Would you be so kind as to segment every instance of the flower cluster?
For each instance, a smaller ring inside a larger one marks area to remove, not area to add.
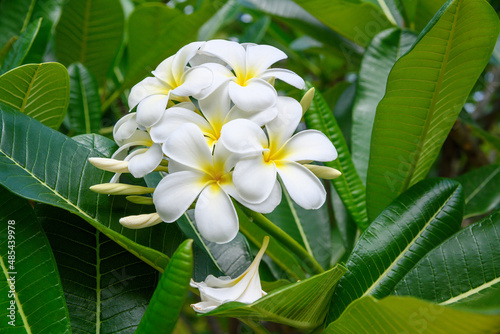
[[[127,197],[132,201],[154,204],[157,213],[121,218],[120,223],[131,228],[141,228],[163,222],[174,222],[195,203],[194,214],[197,227],[201,235],[210,242],[225,243],[231,241],[238,233],[238,219],[232,199],[256,212],[269,213],[281,202],[282,185],[296,203],[306,209],[317,209],[324,203],[326,192],[318,177],[331,178],[338,176],[340,172],[323,166],[311,165],[312,161],[331,161],[337,157],[337,152],[328,138],[319,131],[307,130],[294,134],[304,112],[312,98],[313,91],[307,93],[301,103],[289,97],[278,96],[273,84],[277,78],[299,89],[304,89],[304,80],[290,70],[269,67],[287,56],[281,51],[269,45],[242,44],[221,40],[190,43],[163,62],[152,72],[153,76],[145,79],[132,88],[129,98],[129,106],[132,112],[120,119],[114,127],[113,136],[119,147],[111,159],[93,158],[89,161],[98,167],[116,173],[109,184],[96,185],[91,188],[100,193],[136,195]],[[138,179],[154,171],[162,173],[164,177],[154,189],[118,183],[121,173],[130,173]],[[152,192],[152,198],[140,196]]]

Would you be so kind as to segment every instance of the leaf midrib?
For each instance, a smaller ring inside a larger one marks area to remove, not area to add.
[[[492,173],[475,189],[469,195],[465,200],[465,202],[466,204],[470,202],[471,199],[475,197],[478,192],[482,190],[487,183],[495,176],[500,172],[500,168],[497,168],[494,173]]]
[[[25,168],[10,156],[3,151],[0,146],[0,153],[16,165],[27,173],[32,177],[40,184],[48,189],[58,197],[60,198],[70,206],[78,212],[72,212],[77,214],[86,220],[97,229],[101,228],[107,231],[106,235],[118,244],[128,251],[136,256],[143,261],[159,271],[162,272],[164,268],[160,267],[155,263],[146,258],[136,251],[131,248],[127,245],[121,241],[120,236],[121,236],[118,232],[114,231],[100,223],[95,221],[95,219],[77,206],[50,187],[27,169]],[[46,203],[52,205],[54,204],[48,202]],[[167,256],[162,253],[165,257]],[[144,246],[140,245],[142,247],[146,247]]]
[[[438,304],[441,305],[447,305],[455,303],[461,300],[478,293],[483,290],[488,288],[496,284],[496,283],[500,283],[500,277],[497,277],[492,280],[484,283],[478,286],[477,287],[459,295],[453,297],[447,300],[440,303]]]
[[[387,274],[399,261],[408,251],[409,249],[421,235],[436,217],[443,209],[447,205],[451,198],[455,195],[456,188],[448,197],[435,213],[429,219],[426,223],[414,238],[408,244],[405,248],[396,258],[390,265],[379,277],[363,294],[360,298],[367,295],[375,289],[380,281],[387,276]]]
[[[337,168],[341,173],[341,176],[331,181],[335,184],[343,179],[346,182],[343,182],[349,190],[344,193],[355,207],[359,207],[359,204],[362,204],[356,201],[353,195],[353,188],[347,178],[346,174],[342,165],[340,162],[340,153],[339,156],[336,160],[329,164],[335,164]],[[315,106],[318,111],[319,118],[321,123],[328,134],[329,139],[334,137],[336,133],[332,133],[327,126],[327,122],[323,115],[322,109],[318,101],[313,101]],[[356,223],[365,223],[368,222],[368,218],[366,214],[366,207],[362,206],[361,212],[353,210],[352,212],[348,210],[354,219],[356,215],[361,220],[358,222],[355,218]],[[349,156],[350,154],[347,148],[347,144],[344,138],[340,138],[341,145],[337,146],[337,152],[342,146],[342,154],[346,154]],[[359,184],[364,186],[359,176],[356,171],[354,178],[359,178]],[[361,190],[360,194],[365,193],[365,189]],[[346,159],[346,161],[349,165],[349,159]],[[334,119],[334,121],[338,128],[338,125]]]
[[[24,95],[23,101],[19,109],[20,112],[25,113],[25,109],[28,99],[31,94],[31,91],[33,87],[33,85],[35,81],[39,71],[41,67],[41,65],[40,65],[36,67],[35,72],[31,78],[31,80],[26,91]]]
[[[408,188],[413,180],[413,176],[417,167],[422,151],[429,129],[430,124],[434,114],[437,101],[440,94],[442,84],[446,67],[447,68],[450,51],[456,28],[460,7],[462,3],[462,0],[457,0],[457,4],[453,22],[450,32],[450,36],[448,39],[443,61],[442,61],[438,78],[429,110],[429,114],[427,116],[422,133],[421,140],[419,141],[414,155],[410,165],[409,170],[401,187],[399,193],[401,193]]]
[[[14,295],[15,301],[17,305],[17,310],[20,315],[22,320],[23,320],[24,327],[28,334],[32,334],[31,327],[29,326],[27,318],[24,312],[23,306],[22,305],[19,299],[17,291],[14,291]],[[6,267],[2,256],[0,256],[0,265],[2,269],[7,280],[7,286],[11,276],[10,278],[9,272]]]

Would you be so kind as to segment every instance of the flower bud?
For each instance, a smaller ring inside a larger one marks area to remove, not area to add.
[[[128,161],[125,161],[107,158],[89,158],[89,162],[96,167],[103,170],[112,172],[117,173],[129,173],[128,166]]]
[[[133,229],[139,229],[153,226],[158,224],[162,222],[162,220],[156,212],[154,213],[129,216],[124,217],[119,220],[120,224],[128,228]]]
[[[336,169],[329,167],[325,166],[321,166],[309,164],[308,164],[303,165],[307,168],[312,172],[319,178],[326,179],[331,180],[329,179],[334,179],[342,175],[342,173]]]
[[[304,115],[305,113],[309,108],[314,98],[315,88],[313,87],[307,91],[302,98],[300,102],[300,104],[302,107],[302,114]]]
[[[126,199],[127,200],[132,203],[136,204],[145,205],[153,205],[153,199],[152,197],[138,196],[127,196]]]
[[[118,183],[106,183],[102,184],[98,184],[90,187],[92,191],[103,194],[116,195],[139,195],[146,194],[154,192],[155,188],[150,188],[141,186],[133,185]]]

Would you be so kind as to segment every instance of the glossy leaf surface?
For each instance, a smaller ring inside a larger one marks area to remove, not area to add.
[[[393,201],[360,237],[346,264],[348,271],[345,276],[341,279],[332,299],[332,305],[329,318],[333,320],[339,317],[343,310],[355,299],[371,294],[377,298],[388,296],[394,287],[423,256],[436,246],[459,230],[462,220],[464,201],[462,188],[458,182],[444,179],[429,179],[416,185]]]
[[[150,228],[139,230],[126,229],[119,222],[120,217],[150,212],[154,209],[129,203],[121,196],[100,195],[88,190],[91,185],[108,182],[112,174],[97,169],[88,162],[88,157],[103,157],[99,150],[92,149],[61,134],[20,113],[2,108],[0,112],[0,127],[3,131],[0,143],[0,183],[13,192],[23,197],[62,208],[80,216],[121,246],[158,270],[163,271],[169,260],[167,254],[171,254],[178,244],[179,234],[177,229],[169,224],[160,224]]]
[[[368,166],[370,147],[369,143],[371,139],[372,130],[377,106],[384,96],[388,76],[394,64],[401,56],[407,52],[416,39],[416,35],[410,31],[393,28],[384,31],[375,36],[368,46],[364,53],[360,68],[357,82],[355,100],[353,108],[353,119],[351,148],[353,162],[363,183],[366,184],[366,178]]]
[[[309,109],[304,116],[308,127],[323,132],[332,142],[338,153],[338,158],[331,162],[325,162],[324,165],[337,169],[343,174],[332,181],[332,182],[348,211],[360,228],[363,230],[368,226],[368,219],[365,204],[365,188],[359,176],[356,171],[346,142],[339,126],[326,102],[320,93],[316,91],[313,101]],[[311,84],[307,84],[307,88],[311,88]]]
[[[500,203],[500,193],[497,186],[500,184],[500,164],[493,164],[491,165],[482,167],[462,175],[455,179],[461,183],[464,189],[466,206],[464,216],[465,218],[478,215],[485,214],[499,207]]]
[[[39,204],[36,209],[53,249],[61,277],[62,285],[67,301],[71,325],[73,332],[88,333],[134,333],[148,304],[157,283],[157,271],[112,241],[81,218],[66,211],[43,204]]]
[[[495,333],[500,326],[500,316],[489,316],[481,314],[465,312],[448,307],[434,304],[411,297],[404,297],[390,296],[378,301],[371,296],[366,296],[352,303],[337,321],[331,323],[323,333],[328,334],[369,333],[387,334],[404,333],[415,333],[430,334],[439,333],[474,334]]]
[[[480,309],[484,311],[500,314],[500,210],[472,225],[460,231],[428,253],[394,288],[393,295],[409,295],[444,305],[449,305]]]
[[[36,119],[45,125],[55,129],[59,128],[66,113],[69,99],[69,78],[68,73],[65,67],[58,63],[43,63],[41,64],[28,64],[14,69],[0,76],[0,102],[14,108],[27,115]]]
[[[203,315],[250,318],[262,321],[271,321],[290,325],[298,328],[313,329],[319,326],[322,322],[326,314],[331,295],[338,281],[347,270],[342,266],[337,264],[337,266],[325,272],[296,283],[291,284],[275,290],[253,303],[248,305],[236,302],[231,302],[220,306],[214,310]]]
[[[386,94],[378,106],[372,136],[367,182],[367,206],[370,219],[374,219],[394,198],[427,175],[463,105],[474,84],[488,62],[500,29],[499,20],[489,4],[483,0],[450,0],[442,8],[420,36],[418,41],[410,51],[396,62],[389,76],[387,83]]]
[[[159,282],[141,322],[135,333],[172,333],[181,311],[189,289],[189,284],[193,269],[193,261],[192,240],[185,240],[179,247],[172,257]]]
[[[0,325],[0,332],[33,333],[71,333],[68,311],[53,253],[41,224],[37,218],[33,209],[28,201],[16,196],[4,188],[0,186],[0,264],[2,271],[0,278],[0,314],[2,318]]]

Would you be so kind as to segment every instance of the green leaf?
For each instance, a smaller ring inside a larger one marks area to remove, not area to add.
[[[389,295],[393,288],[416,263],[426,254],[436,246],[459,230],[461,224],[464,204],[463,192],[460,184],[455,181],[443,179],[429,179],[419,183],[393,201],[360,237],[346,264],[349,271],[340,281],[332,299],[332,304],[329,317],[332,321],[339,317],[342,312],[353,300],[368,295],[372,295],[379,299]]]
[[[0,102],[12,107],[21,112],[36,119],[45,125],[53,128],[58,129],[64,118],[66,113],[69,99],[69,78],[68,73],[65,67],[58,63],[45,63],[41,64],[28,64],[14,69],[0,76]]]
[[[41,17],[48,21],[52,21],[57,15],[62,0],[17,0],[15,1],[0,1],[0,45],[4,45],[8,41],[14,36],[18,35],[25,30],[30,22],[36,21]]]
[[[248,245],[245,239],[240,233],[230,242],[223,244],[218,244],[208,241],[201,236],[195,226],[194,215],[186,213],[176,222],[188,238],[194,239],[195,244],[208,256],[201,257],[196,253],[194,258],[196,269],[194,279],[197,281],[202,281],[210,274],[217,275],[221,274],[235,278],[245,271],[250,265],[252,261]],[[209,264],[205,263],[207,260],[212,262],[217,271],[211,271],[210,268],[214,268]]]
[[[384,96],[388,75],[396,61],[409,49],[416,39],[416,35],[409,31],[393,28],[384,31],[375,36],[365,51],[362,61],[357,82],[356,93],[352,117],[353,121],[352,132],[352,156],[353,162],[364,184],[366,184],[366,178],[370,153],[370,145],[367,145],[371,139],[372,129],[377,106]]]
[[[461,183],[464,189],[466,206],[464,216],[466,218],[488,213],[493,210],[498,208],[500,204],[500,193],[498,190],[498,184],[500,184],[500,164],[494,164],[482,167],[467,173],[455,179]]]
[[[391,27],[391,24],[380,8],[371,3],[359,0],[293,0],[298,4],[330,28],[345,37],[361,46],[366,46],[375,35],[381,31]]]
[[[444,305],[462,306],[476,308],[495,313],[500,315],[500,210],[484,219],[462,230],[435,248],[420,260],[415,266],[394,288],[393,295],[409,295]]]
[[[135,333],[172,333],[178,319],[189,289],[189,284],[193,268],[193,255],[192,246],[193,240],[185,240],[179,247],[172,257],[160,280],[147,309]]]
[[[37,214],[40,219],[47,234],[55,256],[61,277],[62,287],[66,296],[71,324],[73,332],[88,333],[117,333],[132,332],[139,324],[155,288],[157,280],[157,271],[112,241],[81,218],[66,211],[46,205],[41,204],[36,207]]]
[[[438,11],[448,0],[419,0],[415,2],[417,2],[415,15],[414,22],[415,20],[414,28],[418,31],[422,31],[427,26],[434,16]],[[414,0],[406,0],[406,2],[411,2]]]
[[[71,333],[68,311],[54,257],[46,236],[29,202],[14,195],[0,186],[0,260],[0,264],[3,272],[0,278],[1,286],[0,291],[1,295],[0,302],[2,320],[0,324],[0,331],[5,333],[16,328],[18,333]]]
[[[500,326],[500,316],[490,316],[466,312],[448,307],[437,305],[410,297],[402,297],[390,296],[378,301],[371,296],[366,296],[352,303],[337,321],[331,323],[322,334],[330,334],[370,333],[385,334],[414,333],[424,333],[428,334],[439,333],[468,334],[476,334],[495,333]]]
[[[434,18],[420,36],[418,41],[408,53],[397,61],[389,76],[385,95],[378,106],[374,124],[371,143],[367,182],[367,203],[369,218],[373,219],[398,195],[426,176],[440,149],[478,77],[488,62],[500,29],[499,20],[489,4],[483,0],[450,0]]]
[[[105,235],[159,271],[163,271],[169,260],[168,255],[176,249],[179,240],[183,240],[182,234],[174,224],[159,224],[150,228],[139,230],[126,229],[118,222],[121,217],[154,211],[154,208],[131,204],[121,196],[112,196],[97,194],[88,189],[93,185],[108,182],[112,174],[97,169],[88,162],[88,157],[103,157],[98,149],[92,149],[69,138],[62,134],[43,125],[27,116],[4,107],[0,107],[0,127],[3,131],[0,143],[0,183],[13,192],[23,197],[62,208],[83,218]]]
[[[55,46],[56,56],[59,61],[67,66],[76,62],[82,63],[96,78],[99,83],[103,82],[110,68],[122,42],[124,31],[124,15],[120,0],[70,0],[64,5],[60,19],[55,31]]]
[[[303,329],[313,329],[319,326],[323,321],[326,314],[331,295],[338,281],[346,271],[346,268],[341,265],[337,266],[329,270],[299,282],[288,285],[270,292],[265,296],[253,303],[248,305],[237,302],[231,302],[220,306],[214,310],[202,315],[211,316],[217,316],[236,317],[254,319],[261,321],[270,321],[284,324]]]
[[[21,65],[30,50],[35,39],[38,33],[42,22],[42,17],[40,19],[30,24],[25,31],[21,34],[17,40],[13,45],[11,50],[7,54],[2,66],[0,70],[0,75]]]
[[[198,30],[216,11],[213,3],[209,1],[204,1],[202,7],[197,10],[192,14],[188,16],[174,8],[170,8],[162,4],[151,3],[145,4],[135,9],[128,21],[127,27],[129,42],[128,48],[129,52],[128,63],[128,67],[124,81],[121,87],[122,92],[125,88],[133,86],[142,79],[162,61],[168,57],[174,54],[183,46],[195,40],[197,36]]]
[[[338,158],[331,162],[324,162],[326,166],[334,168],[340,171],[342,175],[332,181],[339,195],[356,224],[363,230],[368,226],[368,221],[365,204],[365,188],[361,180],[354,167],[348,147],[341,130],[336,121],[331,111],[320,93],[316,90],[311,106],[304,116],[308,127],[323,132],[333,143],[338,153]],[[308,82],[306,85],[307,89],[312,87]]]
[[[237,206],[235,206],[238,216],[240,232],[253,244],[260,249],[265,236],[270,236],[270,241],[267,249],[266,254],[281,270],[284,273],[291,278],[298,280],[305,278],[305,274],[298,260],[273,237],[268,235],[268,233],[263,230],[249,219],[247,215]],[[266,261],[266,257],[264,257],[262,261]],[[280,278],[282,275],[278,275]]]
[[[89,71],[81,63],[76,63],[68,66],[68,71],[70,79],[70,96],[68,114],[70,129],[77,134],[99,132],[101,124],[101,110],[100,99],[97,82]]]
[[[112,140],[103,136],[95,134],[84,134],[76,136],[70,138],[75,141],[85,146],[102,154],[103,156],[108,157],[112,155],[117,149],[118,145]]]
[[[295,204],[291,199],[289,195],[283,187],[283,195],[281,203],[276,207],[272,213],[264,215],[270,220],[298,242],[302,246],[319,262],[322,267],[328,268],[330,263],[330,252],[331,248],[330,231],[330,219],[326,202],[321,208],[314,210],[306,210]]]

